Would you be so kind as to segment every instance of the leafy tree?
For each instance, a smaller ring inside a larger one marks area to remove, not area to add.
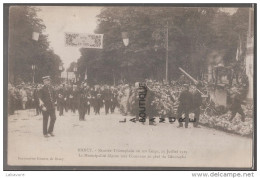
[[[41,77],[44,75],[49,75],[55,80],[53,81],[58,81],[59,77],[59,72],[58,68],[61,62],[60,57],[55,54],[49,47],[48,36],[43,34],[42,33],[46,27],[43,23],[42,19],[38,18],[37,15],[38,9],[34,7],[26,6],[11,6],[9,9],[9,37],[8,46],[9,44],[8,53],[8,61],[9,81],[13,83],[19,83],[18,77],[23,81],[28,82],[32,82],[32,65],[36,65],[35,74],[35,82],[41,82]],[[33,32],[37,32],[41,34],[40,35],[38,41],[33,41],[32,36]]]
[[[239,10],[233,15],[224,12],[217,8],[206,8],[196,7],[192,8],[178,7],[135,7],[131,6],[125,7],[104,7],[98,17],[99,24],[95,32],[104,34],[104,50],[82,49],[81,52],[82,55],[78,61],[83,70],[78,72],[84,72],[87,65],[89,75],[89,81],[100,83],[100,82],[112,84],[114,80],[118,82],[123,79],[129,82],[141,81],[147,78],[159,80],[163,80],[165,76],[166,42],[166,31],[168,28],[168,44],[169,66],[169,80],[177,79],[181,73],[177,67],[181,67],[187,71],[196,78],[201,79],[202,75],[206,70],[209,62],[208,55],[213,51],[217,51],[217,53],[223,53],[223,59],[228,66],[235,58],[238,42],[238,36],[245,37],[245,33],[247,28],[244,9]],[[126,47],[124,46],[121,34],[123,32],[128,32],[130,44]],[[243,19],[243,23],[239,22]]]

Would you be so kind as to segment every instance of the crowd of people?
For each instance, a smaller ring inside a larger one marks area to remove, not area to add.
[[[22,110],[36,108],[36,114],[39,115],[40,113],[40,109],[36,106],[40,105],[38,104],[39,100],[37,91],[44,85],[40,84],[35,85],[37,84],[25,83],[24,82],[20,84],[16,86],[15,86],[11,84],[8,84],[8,113],[9,115],[13,115],[14,114],[16,110]]]
[[[132,84],[120,84],[116,86],[100,85],[89,86],[86,82],[82,82],[80,85],[70,84],[53,85],[49,82],[48,86],[40,84],[27,84],[23,83],[15,87],[10,84],[8,86],[8,111],[9,115],[14,114],[15,110],[36,108],[36,115],[40,115],[42,111],[44,117],[53,117],[55,122],[56,117],[55,112],[51,111],[47,116],[45,112],[47,110],[46,105],[50,105],[48,107],[57,109],[59,116],[63,116],[67,112],[78,113],[80,122],[85,120],[86,115],[90,115],[91,109],[92,108],[95,115],[100,115],[100,108],[104,108],[105,114],[114,113],[117,106],[122,115],[129,115],[134,116],[136,121],[140,121],[140,90],[139,83]],[[193,113],[193,126],[198,127],[200,117],[201,107],[203,103],[209,97],[203,98],[201,90],[203,88],[182,80],[166,83],[150,80],[144,81],[146,89],[144,100],[145,113],[150,125],[154,123],[154,117],[161,117],[163,122],[166,118],[173,118],[178,120],[179,127],[183,127],[183,122],[186,129],[190,121],[190,114]],[[242,116],[241,120],[245,121],[245,115],[241,107],[242,101],[239,92],[235,92],[232,96],[232,102],[231,106],[232,114],[230,121],[234,118],[237,112]],[[49,85],[53,89],[53,93],[50,93]],[[46,128],[43,135],[47,134]]]
[[[134,84],[120,84],[116,86],[102,85],[98,85],[90,86],[85,83],[80,84],[82,85],[68,84],[54,85],[56,106],[60,116],[64,115],[64,111],[70,111],[74,113],[78,110],[80,116],[80,120],[84,120],[85,114],[90,114],[90,108],[92,107],[95,114],[100,114],[100,109],[104,107],[105,109],[105,114],[114,113],[116,107],[118,107],[121,114],[124,115],[135,115],[138,103],[138,83]],[[177,116],[178,107],[181,105],[182,97],[179,97],[184,90],[190,91],[186,94],[188,95],[195,92],[197,98],[193,101],[201,101],[200,95],[195,85],[191,85],[174,81],[168,84],[164,84],[158,81],[146,80],[147,87],[153,95],[150,103],[153,107],[153,115],[162,117]],[[15,110],[28,109],[36,108],[36,115],[40,115],[41,111],[39,100],[39,92],[43,86],[43,84],[20,83],[22,84],[15,86],[8,84],[8,114],[10,115],[14,114]],[[241,110],[242,99],[240,93],[235,88],[235,93],[233,92],[232,96],[233,104],[230,105],[232,110],[238,112],[244,116]],[[192,107],[192,101],[190,101],[191,97],[188,97],[189,101],[184,105],[189,108]],[[200,102],[195,104],[201,106],[203,102]],[[232,115],[236,115],[234,111]]]
[[[85,114],[90,114],[90,107],[93,107],[94,114],[100,114],[100,110],[103,106],[105,109],[105,113],[114,113],[115,109],[118,104],[117,95],[117,88],[112,86],[104,85],[96,85],[92,87],[88,86],[85,82],[80,85],[76,85],[72,84],[70,85],[66,84],[58,85],[51,85],[54,89],[55,93],[54,99],[57,110],[60,116],[64,115],[64,112],[70,111],[74,113],[78,111],[80,116],[80,120],[84,120]],[[8,114],[13,115],[16,110],[21,110],[36,108],[36,115],[40,115],[41,111],[40,103],[39,99],[40,97],[39,93],[43,86],[42,84],[29,84],[23,83],[15,87],[10,84],[8,86]]]
[[[66,111],[71,110],[74,114],[78,109],[79,116],[79,120],[85,120],[85,114],[89,115],[91,110],[89,109],[92,107],[95,115],[100,114],[100,110],[103,106],[105,109],[105,114],[112,113],[114,113],[115,109],[118,104],[117,99],[117,91],[115,87],[113,87],[106,85],[102,86],[98,85],[96,85],[92,87],[88,86],[85,82],[80,85],[73,85],[71,86],[63,84],[56,88],[57,98],[57,110],[59,111],[59,115],[63,115],[64,114],[64,110]]]

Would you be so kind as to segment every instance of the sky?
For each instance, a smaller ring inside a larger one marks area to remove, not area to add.
[[[96,28],[97,24],[97,20],[96,16],[99,14],[102,7],[98,6],[98,7],[94,6],[90,7],[62,6],[37,6],[42,10],[38,13],[38,17],[42,19],[44,24],[46,25],[46,29],[43,33],[48,35],[48,38],[50,43],[50,47],[54,50],[55,54],[59,55],[63,63],[65,68],[68,68],[71,62],[76,62],[80,56],[79,47],[65,47],[65,37],[64,33],[66,32],[89,33],[93,33]]]

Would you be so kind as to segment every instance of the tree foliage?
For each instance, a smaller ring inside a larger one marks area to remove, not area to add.
[[[32,65],[36,65],[35,74],[35,82],[41,82],[41,77],[45,75],[50,75],[55,81],[59,81],[58,80],[60,73],[58,69],[61,62],[60,57],[54,53],[54,51],[49,48],[48,36],[43,34],[42,33],[46,28],[41,19],[37,17],[37,11],[40,11],[37,8],[28,6],[11,6],[9,9],[9,26],[8,57],[9,77],[9,81],[16,84],[22,81],[28,82],[32,82]],[[37,32],[40,33],[38,41],[33,40],[32,37],[33,32]]]
[[[196,78],[200,79],[207,69],[207,65],[209,62],[208,55],[213,51],[222,52],[224,62],[228,65],[235,60],[236,52],[239,42],[239,38],[245,39],[247,28],[247,17],[245,9],[238,9],[236,13],[232,15],[222,11],[218,8],[202,8],[196,7],[192,8],[178,7],[136,7],[132,6],[124,7],[105,7],[97,17],[99,24],[95,32],[97,33],[104,34],[104,50],[88,49],[81,49],[81,56],[78,62],[82,69],[78,71],[83,73],[88,66],[89,82],[99,82],[110,83],[124,79],[130,82],[141,81],[147,78],[159,80],[163,80],[165,76],[166,42],[166,29],[168,29],[169,78],[170,80],[178,78],[180,74],[178,67],[181,67],[186,70]],[[126,47],[124,46],[121,34],[123,32],[128,32],[130,44]]]

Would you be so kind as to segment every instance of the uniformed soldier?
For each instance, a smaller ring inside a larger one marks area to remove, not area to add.
[[[183,123],[181,122],[185,121],[185,128],[188,128],[189,119],[190,105],[192,100],[192,96],[188,89],[188,85],[187,84],[183,84],[183,90],[180,94],[179,100],[179,104],[177,112],[177,118],[179,122],[179,124],[178,128],[181,127],[183,127]],[[183,120],[182,118],[182,114],[185,114],[185,118]]]
[[[43,76],[43,81],[44,85],[42,89],[40,90],[39,94],[39,98],[40,106],[42,110],[43,118],[43,133],[44,137],[54,136],[53,132],[54,128],[55,120],[56,122],[55,105],[56,100],[55,96],[55,92],[51,85],[50,86],[51,81],[49,76],[45,76],[44,78]],[[48,122],[50,116],[50,123],[48,128]]]
[[[79,120],[81,121],[85,121],[86,107],[87,102],[86,97],[87,99],[86,94],[83,84],[80,88],[78,100],[78,104]]]

